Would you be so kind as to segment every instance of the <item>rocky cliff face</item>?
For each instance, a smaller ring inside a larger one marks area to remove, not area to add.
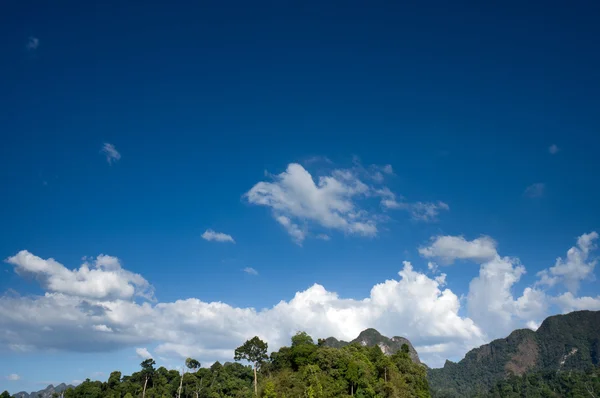
[[[542,371],[584,370],[600,365],[600,311],[577,311],[569,314],[548,317],[536,332],[528,329],[515,330],[507,338],[499,339],[468,352],[462,360],[457,363],[447,361],[442,369],[430,369],[427,375],[433,397],[469,397],[486,393],[492,385],[510,375],[521,376],[529,372]]]
[[[388,355],[392,355],[401,349],[403,344],[407,345],[409,350],[409,354],[414,363],[421,363],[417,352],[408,339],[399,336],[395,336],[391,338],[381,335],[377,330],[370,328],[361,332],[357,338],[349,342],[338,340],[332,337],[327,338],[323,342],[323,344],[330,347],[339,348],[349,344],[356,343],[366,346],[379,346],[384,354]]]

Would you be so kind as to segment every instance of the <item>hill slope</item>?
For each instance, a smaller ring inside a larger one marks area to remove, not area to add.
[[[600,311],[577,311],[569,314],[553,316],[546,319],[537,331],[523,329],[512,332],[507,338],[495,340],[467,353],[464,359],[455,364],[448,360],[442,369],[430,369],[427,375],[433,397],[469,397],[486,393],[499,381],[511,375],[519,376],[533,372],[569,370],[583,370],[600,365]]]

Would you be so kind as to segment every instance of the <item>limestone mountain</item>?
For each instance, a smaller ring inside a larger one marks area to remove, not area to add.
[[[469,351],[463,360],[456,363],[447,360],[443,368],[428,370],[428,379],[433,397],[471,397],[479,395],[484,396],[494,384],[510,376],[520,376],[535,372],[555,372],[575,370],[581,371],[600,366],[600,311],[579,311],[547,318],[535,332],[528,329],[515,330],[506,338],[494,340],[490,343]]]
[[[397,336],[391,338],[381,335],[377,330],[370,328],[361,332],[357,338],[349,342],[338,340],[334,337],[330,337],[321,341],[322,345],[336,348],[340,348],[348,344],[357,343],[363,346],[379,346],[384,354],[388,355],[392,355],[401,350],[403,344],[408,345],[409,355],[413,362],[419,364],[421,363],[417,352],[409,340],[403,337]]]
[[[69,388],[75,388],[71,385],[67,385],[64,383],[54,386],[52,384],[48,385],[45,389],[35,392],[28,393],[23,391],[17,393],[12,396],[18,398],[51,398],[55,392],[56,393],[59,394],[65,391]]]

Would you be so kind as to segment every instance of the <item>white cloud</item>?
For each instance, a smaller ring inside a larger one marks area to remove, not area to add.
[[[313,222],[325,228],[338,230],[350,234],[372,236],[377,234],[376,222],[371,215],[357,206],[355,199],[365,195],[370,189],[351,172],[346,170],[335,170],[330,176],[320,177],[316,184],[311,174],[300,165],[291,163],[285,172],[273,177],[273,182],[259,182],[244,195],[250,203],[269,207],[273,210],[275,219],[286,228],[288,232],[298,244],[306,237],[304,231],[298,226],[298,222]]]
[[[136,348],[135,350],[138,357],[145,360],[146,359],[148,359],[153,358],[152,354],[149,352],[147,348]]]
[[[215,232],[215,231],[211,229],[207,229],[201,236],[204,240],[210,241],[223,242],[228,242],[235,243],[235,241],[232,236],[224,233],[219,232]]]
[[[20,375],[13,373],[14,374],[9,374],[6,378],[7,380],[12,381],[17,381],[21,379]]]
[[[251,275],[258,275],[258,271],[251,267],[247,267],[243,269],[244,272]]]
[[[31,36],[29,38],[26,46],[27,50],[31,51],[35,51],[39,46],[40,42],[38,38],[36,37]]]
[[[428,262],[428,270],[429,270],[434,273],[437,273],[438,269],[438,267],[436,263],[432,262]]]
[[[595,242],[598,238],[598,234],[594,231],[590,233],[581,235],[577,241],[577,245],[568,249],[566,260],[558,258],[554,266],[546,270],[540,271],[537,275],[540,279],[537,284],[552,287],[559,283],[563,283],[571,293],[577,293],[581,281],[594,278],[594,269],[598,259],[589,260],[589,255],[591,251],[597,248]]]
[[[413,203],[405,202],[403,197],[397,199],[395,195],[389,188],[385,187],[375,191],[375,194],[381,197],[381,205],[386,209],[399,209],[408,211],[411,215],[412,219],[416,221],[431,222],[436,221],[440,212],[449,210],[449,205],[441,201],[435,202],[417,202]]]
[[[114,145],[109,143],[104,143],[102,148],[100,152],[106,156],[106,159],[109,164],[111,164],[121,159],[121,154],[117,151]]]
[[[76,351],[99,351],[121,347],[141,347],[146,344],[157,344],[156,352],[165,357],[184,357],[191,354],[211,360],[231,360],[233,349],[247,338],[257,335],[268,341],[271,351],[289,343],[290,337],[298,330],[306,330],[316,338],[332,336],[352,340],[360,331],[373,326],[385,334],[406,336],[416,345],[448,344],[451,349],[442,354],[456,356],[468,349],[483,342],[483,332],[469,319],[459,315],[460,300],[451,290],[443,288],[444,278],[432,279],[414,269],[410,263],[405,262],[397,279],[391,279],[373,286],[368,297],[361,299],[342,298],[317,284],[299,292],[289,301],[282,301],[272,307],[258,311],[253,308],[234,307],[220,302],[204,302],[195,298],[154,304],[146,302],[140,303],[127,299],[104,296],[97,299],[65,293],[49,292],[42,296],[4,296],[0,298],[0,329],[8,331],[0,335],[0,346],[12,344],[28,345],[38,349],[52,349]],[[42,331],[42,326],[47,326],[52,330]],[[145,351],[138,350],[138,354],[145,355]],[[436,356],[432,361],[442,360]]]
[[[405,261],[397,277],[374,285],[365,299],[343,298],[318,283],[298,292],[288,301],[283,300],[269,308],[235,307],[222,302],[206,302],[193,297],[172,302],[136,302],[130,294],[90,294],[80,289],[51,290],[40,296],[21,296],[9,293],[0,298],[0,348],[30,350],[104,351],[117,348],[155,346],[156,355],[175,360],[188,356],[203,358],[203,362],[231,360],[234,348],[248,338],[257,335],[268,342],[271,351],[289,343],[290,337],[298,330],[305,330],[315,338],[332,336],[347,340],[356,337],[360,331],[373,326],[387,336],[399,335],[407,337],[419,351],[424,361],[431,366],[441,366],[446,358],[457,359],[470,349],[497,337],[503,337],[517,327],[536,327],[548,314],[550,304],[567,311],[578,309],[600,309],[600,297],[577,297],[569,292],[554,298],[535,286],[525,288],[519,296],[512,292],[526,269],[517,259],[500,256],[496,250],[496,243],[486,236],[467,242],[463,237],[444,236],[433,239],[429,247],[421,248],[421,255],[453,261],[458,258],[480,262],[479,274],[471,281],[466,299],[466,316],[458,295],[447,287],[447,274],[427,275],[414,269],[411,263]],[[104,269],[110,268],[125,272],[115,258],[107,256],[95,261]],[[591,250],[593,237],[586,233],[578,241],[580,251]],[[37,274],[44,272],[50,266],[36,263],[28,265],[28,269],[38,269]],[[139,348],[135,351],[143,358],[152,356],[147,349]],[[429,270],[434,272],[436,265],[430,261]],[[45,278],[41,278],[42,286],[50,286]]]
[[[527,328],[531,329],[531,330],[535,331],[539,328],[540,324],[534,321],[530,321],[526,323]]]
[[[437,258],[441,260],[446,264],[450,264],[457,260],[467,260],[480,261],[489,260],[497,256],[496,243],[492,238],[485,236],[475,239],[471,241],[467,241],[463,236],[437,236],[432,241],[430,245],[425,247],[420,247],[418,250],[421,255],[427,258]]]
[[[46,260],[36,256],[24,250],[4,261],[15,266],[15,271],[21,275],[31,275],[37,278],[49,292],[58,293],[93,299],[130,299],[135,295],[149,299],[153,299],[153,288],[142,276],[122,269],[117,258],[103,255],[99,255],[93,264],[84,262],[79,269],[71,270],[51,258]]]
[[[457,259],[474,261],[481,264],[478,276],[471,280],[467,297],[467,308],[469,316],[485,331],[488,337],[501,337],[523,322],[536,320],[545,315],[547,311],[548,305],[544,292],[527,287],[518,299],[513,298],[512,289],[526,271],[517,258],[503,257],[498,254],[495,241],[486,235],[468,242],[463,236],[439,236],[434,238],[429,246],[419,248],[419,253],[426,258],[437,258],[447,265],[452,263]],[[431,265],[430,269],[435,269],[435,265]]]
[[[543,183],[534,183],[526,188],[524,192],[524,195],[530,198],[538,198],[543,196],[545,192],[545,184]]]
[[[445,203],[441,201],[436,202],[438,203],[417,202],[411,205],[410,210],[413,219],[419,221],[429,222],[436,221],[440,211],[445,210],[449,210],[449,206]]]
[[[101,332],[105,332],[109,333],[114,331],[109,327],[105,325],[101,324],[99,325],[93,325],[92,328],[97,331]]]
[[[326,234],[318,234],[316,237],[317,239],[327,241],[331,240],[330,236]]]
[[[276,216],[276,221],[280,223],[284,227],[288,233],[298,245],[302,245],[306,235],[304,231],[296,224],[291,221],[289,217],[282,215]]]
[[[549,153],[553,155],[559,152],[560,148],[555,144],[552,144],[548,149]]]
[[[570,291],[552,299],[553,303],[555,304],[565,313],[578,310],[600,310],[600,295],[595,297],[575,297]]]
[[[386,175],[393,175],[392,165],[363,167],[356,157],[350,169],[334,169],[327,175],[314,177],[300,164],[290,163],[285,171],[277,175],[269,175],[272,181],[261,181],[254,185],[243,197],[251,204],[269,207],[273,211],[273,216],[286,230],[297,244],[301,244],[308,236],[315,236],[309,233],[315,226],[342,232],[346,234],[372,237],[378,234],[378,224],[390,218],[380,209],[403,209],[409,212],[414,220],[428,222],[435,221],[440,212],[450,209],[445,202],[404,202],[402,197],[397,200],[395,194],[387,187],[382,185]],[[380,207],[372,205],[373,199],[380,199]]]

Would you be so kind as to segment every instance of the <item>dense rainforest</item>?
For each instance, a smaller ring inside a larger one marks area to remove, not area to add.
[[[238,362],[215,363],[209,368],[200,368],[200,363],[192,358],[186,361],[186,372],[181,376],[181,372],[160,367],[156,369],[154,360],[150,359],[141,362],[141,370],[125,377],[118,371],[113,372],[105,382],[87,380],[76,387],[64,391],[64,398],[125,398],[142,397],[149,398],[168,397],[195,398],[246,397],[285,398],[384,397],[414,397],[423,398],[430,397],[425,366],[412,362],[407,345],[391,356],[385,355],[378,346],[369,347],[354,343],[339,348],[327,347],[321,339],[317,345],[310,336],[302,332],[292,337],[291,346],[281,348],[268,356],[266,343],[255,337],[236,349],[234,360],[247,362],[252,365],[244,365]],[[53,396],[62,396],[55,392]]]

